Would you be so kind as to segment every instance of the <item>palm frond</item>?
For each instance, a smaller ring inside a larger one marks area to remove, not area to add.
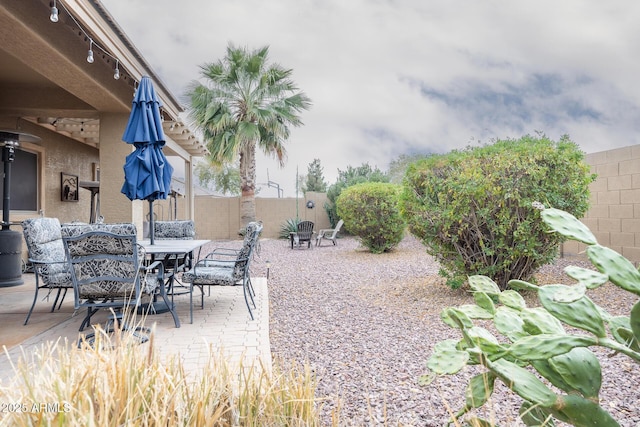
[[[255,167],[243,167],[244,158],[253,159],[253,153],[258,146],[265,153],[274,157],[284,166],[286,155],[285,143],[290,135],[290,126],[301,126],[300,114],[311,107],[311,101],[303,92],[299,90],[292,79],[293,70],[285,68],[275,63],[269,63],[269,46],[264,46],[254,50],[229,44],[224,58],[216,62],[206,63],[200,67],[201,82],[195,82],[189,86],[188,98],[190,102],[189,116],[196,128],[201,131],[210,153],[211,161],[215,163],[225,163],[240,158],[242,174],[255,175]],[[255,176],[242,176],[243,183],[255,183]],[[240,155],[241,151],[248,156]]]

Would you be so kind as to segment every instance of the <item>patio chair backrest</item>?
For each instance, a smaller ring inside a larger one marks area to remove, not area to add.
[[[81,300],[97,301],[112,298],[129,298],[133,300],[139,300],[141,292],[139,272],[140,254],[136,238],[136,229],[135,224],[93,224],[69,225],[62,228],[63,239],[66,255],[71,267],[75,298],[76,308],[82,306]]]
[[[170,221],[154,221],[154,238],[157,240],[193,240],[195,237],[195,225],[193,220],[174,220]],[[175,255],[159,253],[155,255],[155,259],[162,261],[166,271],[173,271],[181,269],[190,263],[190,254]]]
[[[44,262],[64,262],[65,258],[64,245],[63,246],[60,221],[56,218],[39,218],[26,219],[22,224],[23,228],[23,233],[29,254],[29,258],[35,261]]]
[[[342,226],[343,226],[344,222],[342,219],[340,219],[333,230],[331,235],[326,238],[333,240],[337,237],[337,233],[340,231]]]
[[[301,221],[297,226],[297,236],[300,241],[305,241],[310,240],[313,234],[314,223],[311,221]]]
[[[193,220],[176,220],[172,221],[154,221],[154,239],[194,239],[196,234],[195,231],[195,225]]]
[[[251,222],[247,225],[242,247],[238,252],[234,269],[234,278],[238,280],[242,279],[251,257],[258,242],[259,236],[263,228],[263,224],[259,222]]]
[[[27,219],[22,222],[23,232],[24,237],[27,247],[29,261],[33,263],[34,269],[38,279],[42,281],[42,284],[50,287],[65,287],[69,288],[72,286],[70,273],[67,266],[59,219],[55,218],[39,217]]]

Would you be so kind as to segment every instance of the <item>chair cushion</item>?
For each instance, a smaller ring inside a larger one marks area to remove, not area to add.
[[[23,232],[29,253],[29,258],[34,261],[49,262],[64,262],[66,258],[65,255],[60,223],[57,218],[32,218],[23,221]]]
[[[235,285],[238,281],[234,274],[234,269],[231,268],[219,267],[198,266],[182,274],[182,281],[195,284],[218,285]]]
[[[42,284],[54,288],[72,288],[72,281],[66,260],[61,231],[61,226],[57,218],[30,218],[22,222],[24,236],[28,251],[28,257],[33,263],[35,271]]]
[[[133,294],[133,285],[115,281],[100,281],[79,285],[79,292],[80,298],[92,301],[108,298],[136,298]]]
[[[34,264],[34,267],[38,275],[45,285],[55,288],[61,287],[66,288],[72,288],[72,279],[66,262],[59,262],[61,263],[39,264]]]
[[[134,223],[111,223],[107,224],[101,223],[95,223],[91,224],[83,223],[68,223],[62,225],[61,230],[62,236],[67,237],[76,237],[91,231],[104,231],[120,235],[136,235],[137,231]]]

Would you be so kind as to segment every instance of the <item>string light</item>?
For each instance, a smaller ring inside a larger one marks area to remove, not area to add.
[[[86,40],[90,42],[86,60],[89,64],[94,62],[94,47],[102,51],[104,55],[115,61],[115,67],[113,77],[115,80],[119,80],[121,76],[119,61],[117,58],[95,42],[88,32],[84,30],[84,29],[72,14],[71,14],[62,1],[58,0],[52,0],[50,4],[51,8],[50,20],[55,23],[59,21],[59,9],[56,7],[58,3],[61,7],[73,21],[78,28],[84,35]],[[135,86],[138,82],[129,75]]]
[[[50,21],[54,23],[58,22],[59,19],[58,10],[56,6],[56,0],[54,0],[50,3],[51,7]]]
[[[89,63],[93,63],[94,61],[94,56],[92,48],[93,44],[93,40],[89,38],[90,42],[89,49],[87,57],[87,62]]]

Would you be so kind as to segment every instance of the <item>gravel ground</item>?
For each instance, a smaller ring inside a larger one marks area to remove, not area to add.
[[[441,308],[474,302],[468,292],[448,289],[437,275],[438,266],[416,239],[407,236],[394,252],[378,255],[367,252],[354,238],[344,237],[334,247],[330,242],[319,248],[291,250],[287,241],[262,239],[259,258],[253,265],[254,275],[266,275],[266,260],[270,261],[269,288],[271,324],[270,329],[273,357],[285,366],[291,361],[310,364],[318,379],[317,397],[324,398],[322,408],[323,424],[330,425],[332,412],[338,411],[342,425],[356,426],[385,425],[435,426],[444,424],[448,418],[447,407],[455,411],[462,406],[462,398],[468,378],[477,371],[472,367],[457,375],[439,378],[429,386],[421,387],[417,380],[425,371],[425,364],[436,343],[447,338],[460,339],[459,333],[440,322],[439,315]],[[640,368],[626,357],[600,352],[603,373],[602,404],[624,426],[640,426]],[[516,412],[520,401],[498,381],[489,412],[480,415],[498,420],[500,425],[519,425]],[[596,302],[613,314],[627,314],[637,298],[610,284],[589,293]],[[540,283],[572,283],[561,271],[565,265],[591,265],[574,259],[560,261],[541,270],[539,277]]]

